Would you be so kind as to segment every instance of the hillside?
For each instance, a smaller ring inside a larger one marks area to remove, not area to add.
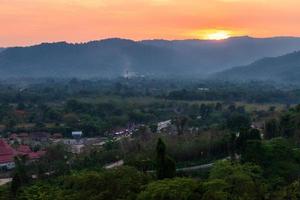
[[[7,78],[12,77],[79,77],[83,78],[98,77],[114,77],[124,75],[127,71],[131,74],[135,74],[157,76],[171,76],[175,75],[188,76],[202,76],[210,73],[227,69],[233,66],[245,65],[263,57],[270,56],[278,56],[298,50],[300,50],[300,38],[292,38],[282,37],[276,38],[258,39],[247,37],[237,37],[225,40],[217,41],[193,40],[177,40],[173,41],[161,40],[136,41],[120,39],[109,39],[77,44],[70,44],[65,42],[53,43],[45,43],[38,45],[27,47],[20,47],[8,48],[0,53],[0,71],[1,75]]]
[[[276,81],[295,82],[299,83],[300,69],[300,51],[292,53],[277,57],[269,58],[265,58],[257,61],[247,66],[235,67],[229,70],[224,71],[213,75],[214,78],[229,80],[265,80]]]

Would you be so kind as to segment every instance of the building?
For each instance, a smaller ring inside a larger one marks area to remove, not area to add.
[[[82,131],[73,131],[72,133],[72,137],[75,139],[80,139],[81,138],[83,134]]]
[[[50,134],[45,132],[33,132],[35,133],[31,133],[30,136],[31,141],[39,142],[43,143],[48,142],[49,138],[50,138]]]
[[[62,139],[63,137],[64,136],[60,133],[55,133],[50,137],[53,139]]]
[[[29,161],[33,161],[38,159],[45,154],[45,151],[41,151],[35,152],[32,151],[29,146],[25,145],[20,145],[17,149],[13,149],[5,140],[1,139],[0,140],[0,169],[5,170],[10,170],[14,168],[15,167],[14,158],[17,156],[24,155],[28,156]]]
[[[27,144],[31,143],[30,142],[29,134],[27,133],[21,133],[19,134],[18,135],[18,136],[20,143]]]
[[[15,155],[17,154],[15,150],[11,147],[2,139],[0,139],[0,168],[3,169],[9,170],[14,168],[15,167],[14,160]]]
[[[166,120],[168,121],[159,122],[157,125],[157,132],[160,133],[165,131],[171,127],[172,125],[172,120]]]

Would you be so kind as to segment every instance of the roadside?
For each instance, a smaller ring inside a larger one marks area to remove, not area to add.
[[[12,181],[12,178],[3,178],[5,179],[0,179],[0,186],[4,185]]]

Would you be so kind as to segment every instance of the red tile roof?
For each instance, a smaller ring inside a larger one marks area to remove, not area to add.
[[[0,163],[2,163],[13,162],[14,158],[15,155],[17,154],[15,150],[11,147],[2,139],[0,139]]]
[[[13,162],[14,161],[14,157],[20,155],[28,155],[29,159],[38,159],[45,154],[45,151],[32,152],[29,146],[24,145],[20,145],[17,150],[14,149],[9,145],[2,139],[0,139],[0,164],[3,163]]]
[[[25,145],[20,145],[17,149],[18,152],[23,153],[31,153],[32,152],[29,146]]]

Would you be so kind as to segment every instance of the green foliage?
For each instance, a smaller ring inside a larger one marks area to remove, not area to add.
[[[50,199],[67,200],[79,200],[83,199],[96,200],[116,200],[123,199],[132,200],[136,199],[137,193],[139,193],[144,185],[148,183],[149,178],[143,174],[131,168],[125,167],[108,171],[103,171],[99,172],[95,171],[82,172],[72,175],[63,177],[63,178],[51,183],[46,181],[37,183],[31,186],[25,188],[18,194],[18,200],[46,200]]]
[[[255,163],[259,165],[263,168],[264,172],[264,176],[270,180],[272,187],[277,187],[292,181],[299,177],[300,161],[299,150],[293,148],[293,146],[286,139],[280,138],[275,138],[271,140],[263,142],[256,141],[252,141],[248,144],[245,152],[242,156],[242,160],[245,162],[250,162]]]
[[[273,194],[271,198],[275,200],[296,200],[300,199],[300,182],[298,181],[296,181],[291,184],[285,187],[279,191],[277,191]]]
[[[171,158],[166,155],[166,147],[163,141],[159,138],[157,143],[156,152],[157,156],[156,159],[156,168],[157,178],[160,179],[168,178],[172,178],[175,176],[176,172],[176,167],[175,163]]]
[[[227,121],[227,127],[231,130],[235,132],[239,132],[246,129],[246,130],[250,128],[250,121],[251,123],[249,116],[248,116],[244,114],[234,113]]]
[[[37,175],[41,178],[43,178],[47,172],[51,172],[52,175],[59,175],[68,174],[70,169],[69,167],[69,163],[68,163],[72,155],[68,152],[67,148],[68,147],[63,144],[56,144],[58,145],[53,145],[49,146],[46,150],[46,154],[42,157],[36,165],[35,165],[37,169]]]
[[[172,199],[181,200],[197,200],[201,199],[203,192],[203,188],[200,183],[192,179],[182,178],[177,178],[173,179],[167,179],[151,183],[146,187],[145,191],[141,192],[138,197],[137,200],[174,200]]]
[[[252,140],[261,140],[261,135],[259,130],[255,129],[244,129],[240,131],[239,136],[237,139],[236,143],[237,149],[238,149],[240,153],[242,153],[244,152],[246,147],[247,147],[247,141]]]
[[[255,165],[249,164],[242,165],[238,164],[233,164],[227,161],[221,161],[216,164],[211,171],[208,181],[205,185],[207,192],[205,195],[206,199],[209,197],[213,199],[250,199],[261,199],[265,196],[266,189],[262,175],[262,171],[260,167]]]
[[[265,124],[265,131],[264,135],[265,139],[272,139],[272,138],[280,136],[279,124],[277,120],[275,119],[270,119],[272,120],[268,120]]]
[[[15,157],[15,169],[11,185],[11,193],[15,196],[21,187],[24,186],[29,183],[30,178],[28,174],[27,175],[26,163],[28,159],[27,156],[23,155],[21,156],[19,156]]]

